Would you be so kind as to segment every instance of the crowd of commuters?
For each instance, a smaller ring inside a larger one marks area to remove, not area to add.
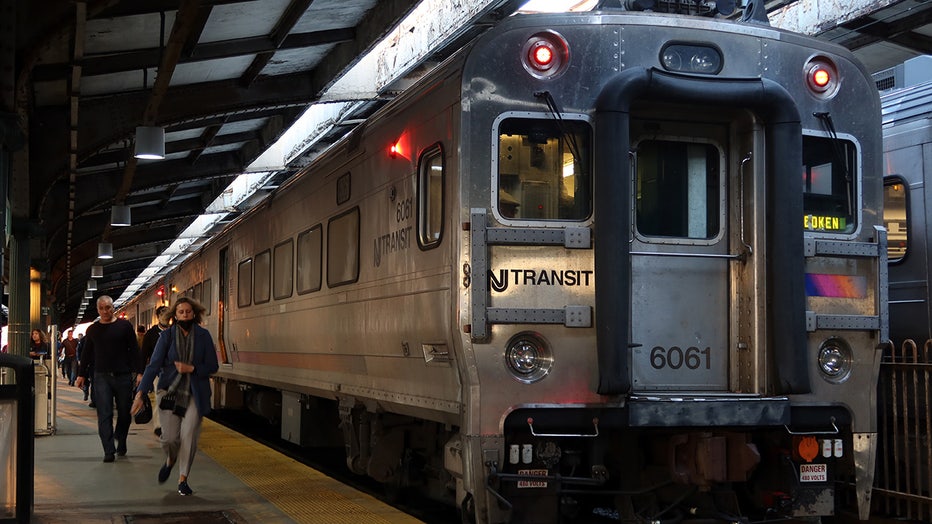
[[[40,364],[57,356],[63,381],[83,390],[85,402],[90,398],[89,406],[96,409],[98,434],[103,451],[103,462],[111,463],[128,453],[128,438],[133,416],[143,409],[143,398],[155,394],[154,429],[164,453],[157,475],[158,483],[165,483],[177,464],[178,470],[178,493],[185,496],[194,494],[188,480],[196,453],[202,420],[211,410],[211,392],[209,379],[219,368],[214,342],[209,332],[202,325],[205,308],[190,298],[182,297],[170,306],[161,306],[156,309],[156,324],[148,328],[143,325],[136,326],[116,315],[112,297],[102,296],[97,299],[98,319],[88,327],[84,334],[75,334],[73,329],[66,330],[61,340],[50,343],[42,329],[33,329],[30,335],[29,355]]]

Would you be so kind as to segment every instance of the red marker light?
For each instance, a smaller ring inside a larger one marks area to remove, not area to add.
[[[396,158],[401,157],[410,160],[412,147],[410,137],[408,133],[404,132],[395,142],[389,146],[389,154],[390,158]]]
[[[830,72],[824,68],[818,68],[813,71],[812,76],[812,80],[815,85],[823,88],[829,84],[831,77]]]
[[[532,54],[531,58],[538,68],[543,69],[547,68],[553,61],[554,57],[553,49],[547,45],[542,43],[542,44],[532,50]]]
[[[526,71],[536,78],[541,79],[553,78],[563,72],[568,66],[570,56],[568,42],[560,35],[552,31],[544,31],[531,36],[522,47],[521,56],[522,64]]]
[[[827,98],[832,96],[839,90],[839,78],[838,71],[834,64],[826,58],[822,57],[817,57],[808,62],[804,70],[805,78],[807,85],[811,92],[820,98]]]

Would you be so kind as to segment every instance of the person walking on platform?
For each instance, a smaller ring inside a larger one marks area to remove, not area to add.
[[[168,328],[171,320],[171,313],[168,306],[159,306],[155,311],[157,320],[157,324],[146,331],[141,344],[141,357],[146,366],[148,366],[154,351],[155,346],[161,333]],[[153,410],[154,427],[154,431],[157,436],[161,436],[161,432],[160,418],[159,414],[160,410]]]
[[[63,376],[69,381],[69,385],[74,386],[77,372],[77,351],[78,341],[74,338],[72,329],[67,330],[66,338],[61,342],[62,364]]]
[[[104,295],[97,299],[99,320],[87,328],[84,340],[81,363],[76,384],[80,388],[88,374],[88,369],[93,367],[94,399],[98,417],[98,431],[104,451],[104,462],[113,462],[116,454],[123,456],[127,453],[127,438],[132,418],[130,414],[135,373],[141,368],[138,346],[133,325],[128,321],[116,317],[111,297]],[[117,409],[116,427],[113,426],[114,401]]]
[[[155,377],[159,375],[158,390],[156,396],[159,408],[162,433],[160,439],[166,458],[158,473],[158,483],[164,483],[168,478],[176,462],[180,462],[178,493],[184,496],[194,494],[187,481],[196,452],[202,418],[210,412],[211,396],[209,377],[220,369],[213,340],[209,332],[200,326],[205,308],[191,298],[181,297],[173,304],[171,316],[174,320],[172,327],[161,333],[149,363],[138,386],[132,409],[133,414],[138,413],[143,407],[142,397],[152,390]]]

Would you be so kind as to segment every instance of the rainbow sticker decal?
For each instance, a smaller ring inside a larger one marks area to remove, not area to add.
[[[840,298],[865,298],[867,295],[867,282],[866,277],[856,276],[825,274],[817,274],[807,273],[805,276],[806,296],[814,296]]]

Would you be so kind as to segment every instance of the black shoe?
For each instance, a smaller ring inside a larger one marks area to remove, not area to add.
[[[173,467],[173,465],[163,464],[158,474],[158,480],[159,484],[165,483],[168,478]]]
[[[115,455],[111,453],[107,453],[104,458],[103,461],[105,463],[111,463],[115,461]]]
[[[178,493],[183,496],[189,496],[193,494],[193,490],[187,484],[186,480],[179,483],[178,488]]]
[[[97,408],[96,403],[92,402],[90,402],[89,405],[89,407],[93,408]]]
[[[88,400],[88,394],[86,393],[85,392],[83,400],[86,401]]]
[[[161,427],[156,427],[154,430],[155,435],[160,437],[162,435],[162,431]]]
[[[116,454],[120,456],[124,456],[127,454],[127,450],[126,443],[121,441],[117,447],[117,449]]]

